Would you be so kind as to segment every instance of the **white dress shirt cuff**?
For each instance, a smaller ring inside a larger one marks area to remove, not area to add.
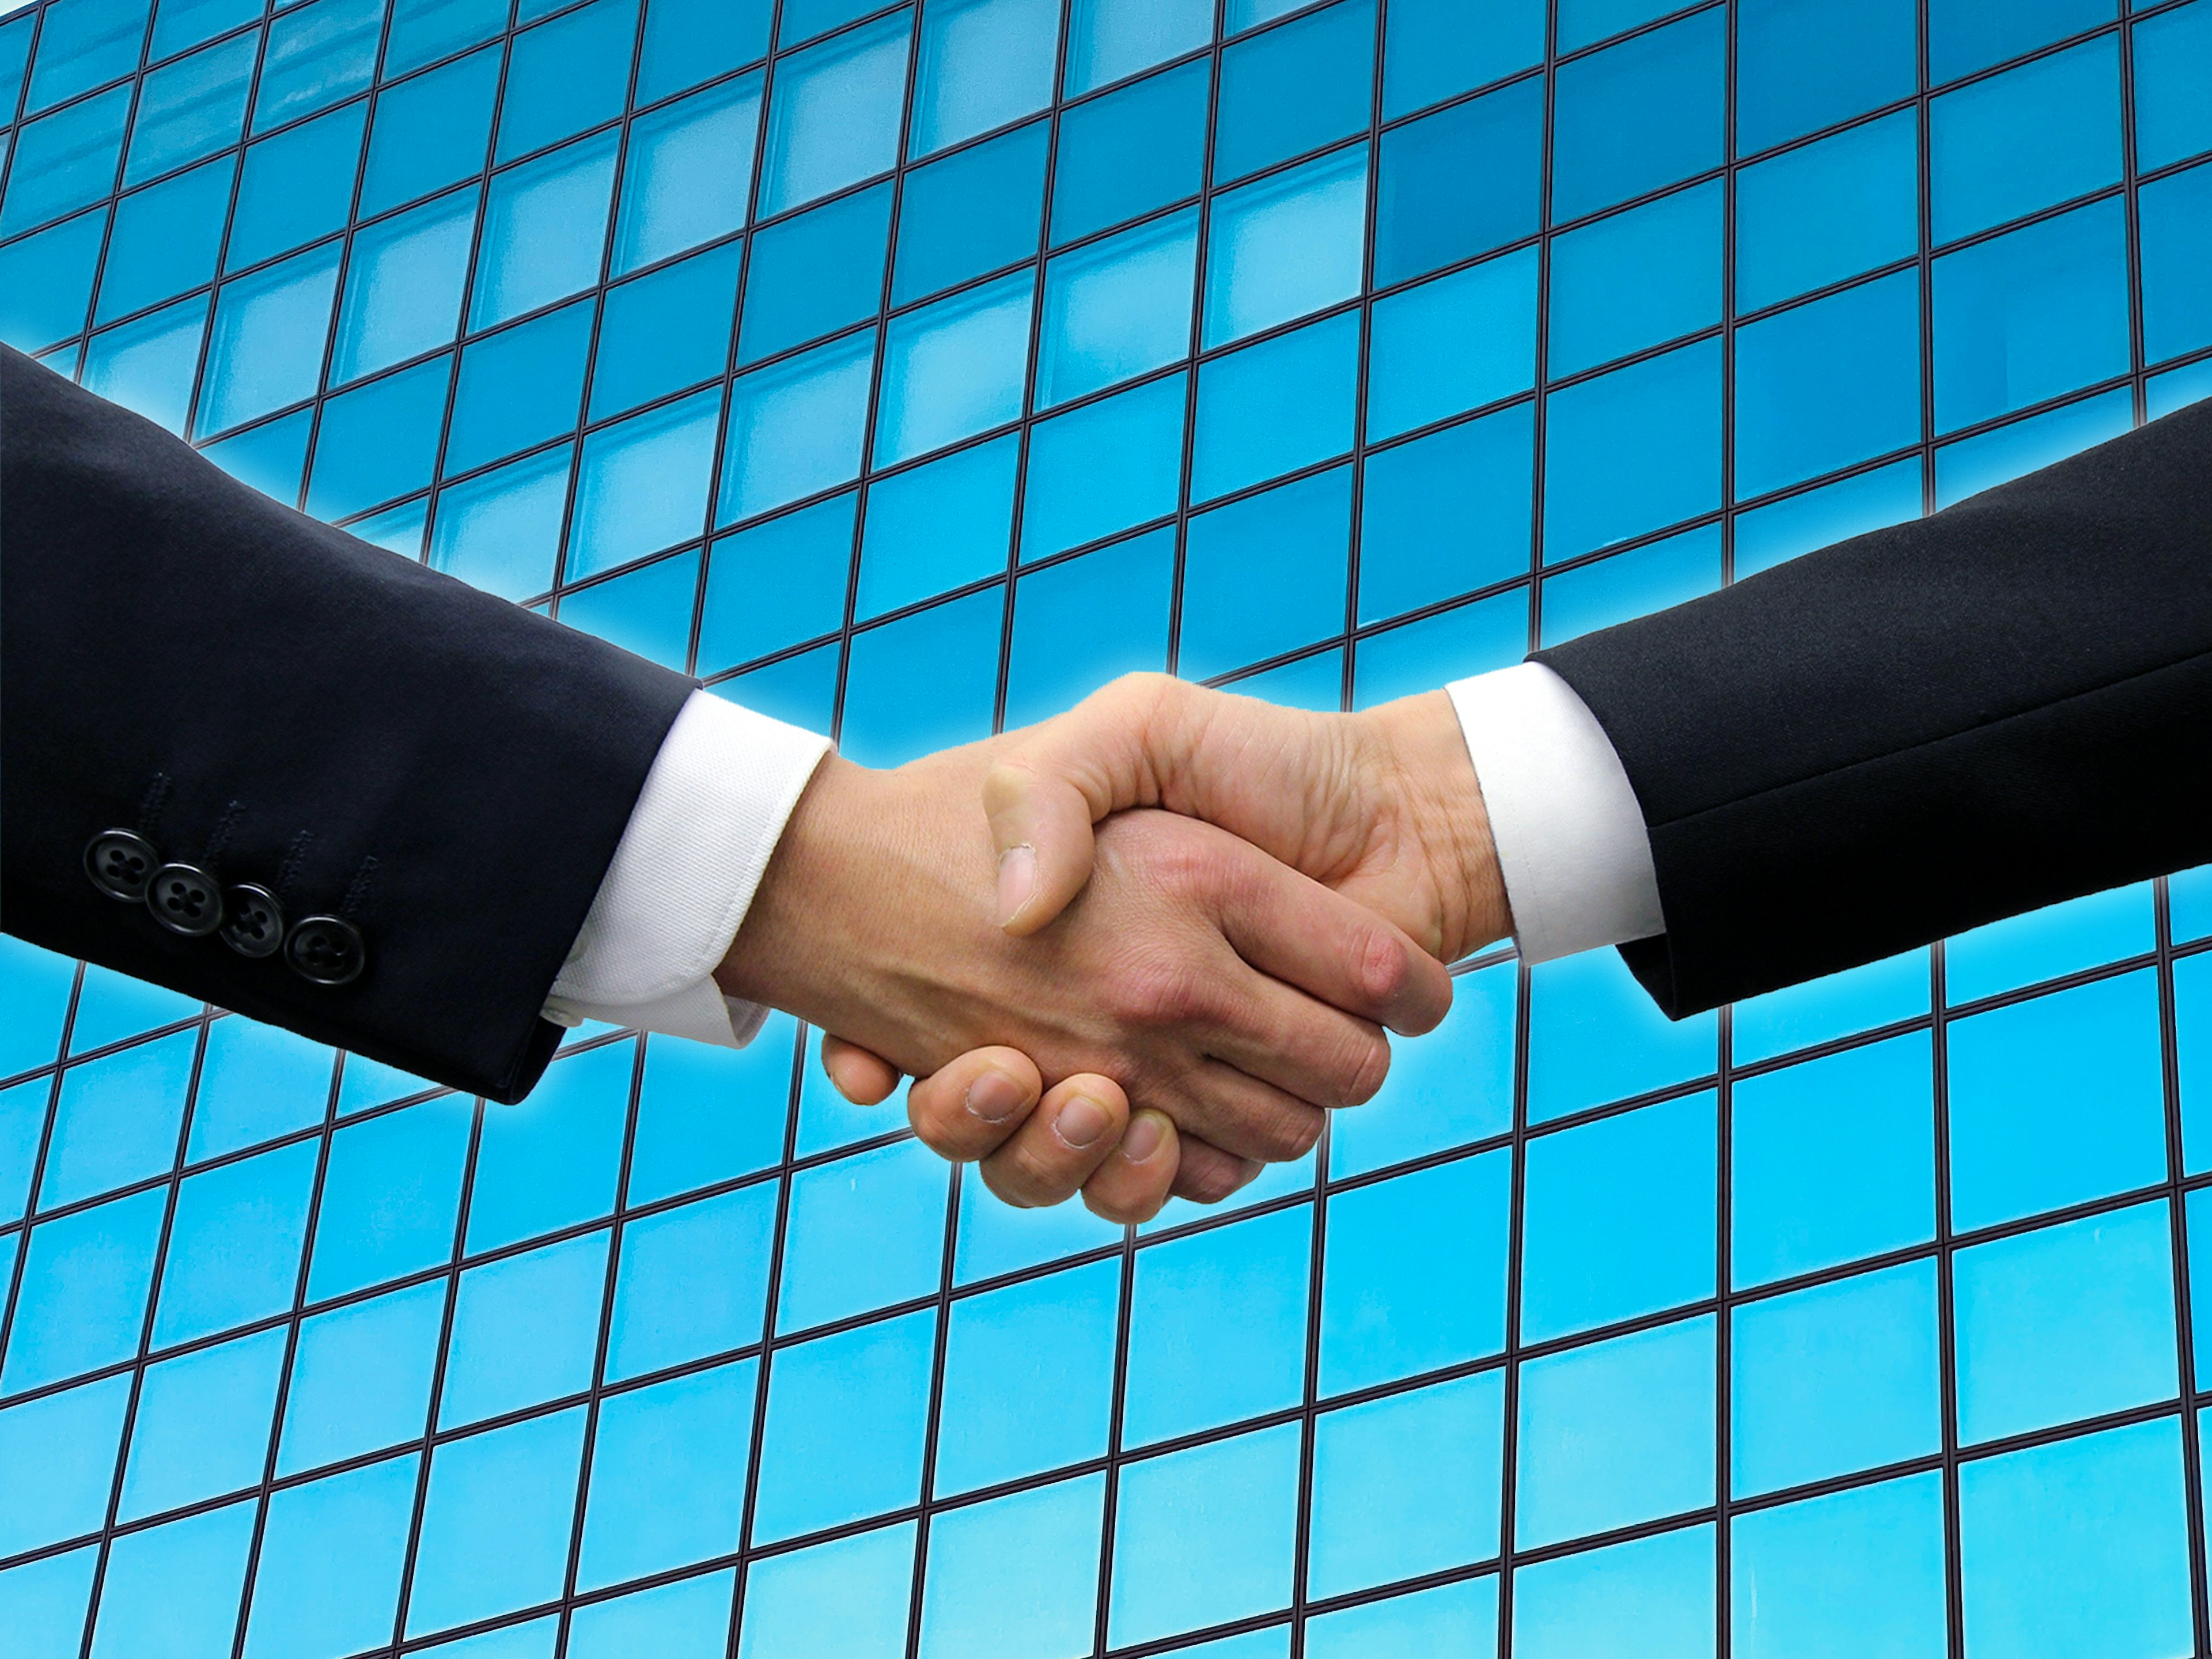
[[[544,1008],[547,1018],[571,1026],[590,1018],[732,1047],[744,1047],[766,1018],[763,1007],[724,997],[711,975],[730,948],[791,811],[830,745],[828,739],[737,706],[701,689],[690,694],[653,764],[596,898]]]
[[[1541,663],[1528,662],[1452,684],[1447,689],[1459,716],[1485,803],[1522,957],[1532,963],[1662,933],[1664,930],[1647,828],[1629,780],[1603,728],[1565,681]]]

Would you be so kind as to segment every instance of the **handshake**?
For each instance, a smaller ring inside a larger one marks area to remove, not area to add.
[[[1052,721],[880,772],[827,758],[798,805],[716,979],[726,994],[786,1008],[823,1030],[823,1061],[840,1091],[860,1104],[883,1100],[910,1073],[909,1115],[921,1139],[948,1158],[978,1161],[989,1189],[1019,1206],[1058,1203],[1079,1189],[1091,1209],[1115,1222],[1148,1219],[1173,1194],[1215,1202],[1248,1182],[1263,1162],[1301,1157],[1320,1137],[1325,1109],[1366,1102],[1385,1079],[1389,1030],[1417,1035],[1441,1021],[1452,998],[1445,965],[1510,932],[1507,902],[1477,780],[1450,700],[1438,690],[1348,715],[1286,709],[1155,675],[1130,675]]]

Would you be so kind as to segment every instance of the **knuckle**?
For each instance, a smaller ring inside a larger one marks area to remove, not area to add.
[[[1392,1054],[1387,1040],[1379,1034],[1362,1032],[1353,1042],[1344,1073],[1343,1104],[1357,1106],[1369,1102],[1380,1091],[1389,1071]]]
[[[1131,1022],[1149,1025],[1174,1026],[1204,1018],[1212,1012],[1216,994],[1210,979],[1190,962],[1158,955],[1134,963],[1122,987],[1119,1011]]]
[[[1410,988],[1414,966],[1404,941],[1376,922],[1361,925],[1353,946],[1354,984],[1374,1007],[1387,1007],[1395,1004]]]
[[[1255,1126],[1255,1155],[1269,1162],[1286,1162],[1303,1158],[1318,1141],[1326,1119],[1317,1108],[1302,1106],[1279,1110]]]

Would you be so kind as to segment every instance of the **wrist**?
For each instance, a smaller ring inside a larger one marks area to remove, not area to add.
[[[1484,798],[1457,714],[1447,693],[1438,690],[1380,705],[1367,713],[1388,751],[1388,764],[1399,786],[1410,831],[1435,875],[1439,936],[1433,945],[1441,961],[1456,961],[1511,933],[1512,920]]]

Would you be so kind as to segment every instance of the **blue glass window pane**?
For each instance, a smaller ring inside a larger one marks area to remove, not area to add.
[[[577,1588],[586,1590],[733,1551],[738,1548],[757,1381],[757,1364],[750,1360],[675,1379],[647,1389],[607,1396],[600,1404]]]
[[[225,286],[216,303],[197,427],[202,434],[219,432],[313,395],[320,383],[337,281],[341,246],[333,243]]]
[[[911,12],[902,12],[830,40],[780,64],[770,112],[760,210],[764,216],[777,214],[888,170],[896,160],[913,20]]]
[[[63,1075],[51,1146],[37,1195],[40,1210],[53,1209],[167,1170],[173,1165],[198,1042],[197,1031],[186,1031],[71,1068]]]
[[[1739,579],[1818,548],[1920,516],[1923,507],[1923,463],[1916,456],[1739,514],[1735,522],[1735,571]],[[1793,997],[1793,988],[1738,1004],[1737,1041],[1744,1042],[1749,1030],[1761,1056],[1816,1040],[1793,1033],[1815,1029],[1807,1019],[1858,1018],[1841,1012],[1843,1003],[1857,998],[1864,987],[1868,1009],[1893,1006],[1874,986],[1886,974],[1897,975],[1899,989],[1911,979],[1901,957],[1850,972],[1869,975],[1856,981],[1839,975],[1810,983],[1821,988]],[[1919,1000],[1909,1012],[1925,1012],[1924,988],[1905,993]],[[1881,1023],[1882,1016],[1871,1013],[1858,1022],[1862,1026]],[[1839,1035],[1852,1025],[1820,1026]],[[1912,958],[1917,963],[1925,979],[1925,957]],[[1748,1009],[1753,1025],[1743,1024]]]
[[[264,423],[216,443],[202,446],[202,453],[235,478],[289,507],[296,503],[301,484],[314,410],[303,407],[289,416]]]
[[[95,270],[107,228],[107,213],[104,210],[82,216],[0,248],[0,339],[25,350],[38,349],[81,330],[85,323]]]
[[[0,1076],[12,1076],[34,1066],[52,1063],[58,1048],[62,1025],[75,986],[76,969],[70,959],[11,937],[0,939]],[[0,1196],[11,1189],[8,1179],[0,1176]],[[4,1195],[0,1197],[0,1218],[7,1215]],[[30,1172],[26,1165],[21,1178],[27,1186]]]
[[[1212,36],[1214,10],[1207,0],[1073,0],[1064,92],[1071,96],[1103,86],[1209,43]]]
[[[170,430],[181,432],[185,425],[210,309],[208,299],[202,295],[94,337],[88,347],[82,380],[86,388],[140,414]],[[93,1044],[73,1034],[73,1047],[81,1050]],[[282,492],[289,499],[296,488],[296,473],[292,489]],[[210,455],[221,464],[228,464],[222,455]],[[85,1027],[81,1012],[78,1030]]]
[[[24,1255],[4,1367],[0,1367],[0,1392],[16,1393],[128,1358],[138,1351],[156,1243],[168,1197],[165,1189],[156,1188],[40,1225],[32,1231]]]
[[[590,417],[599,419],[720,374],[728,358],[729,320],[735,308],[740,249],[733,245],[696,256],[632,283],[612,287],[606,295],[592,383]]]
[[[626,273],[738,229],[746,222],[746,206],[759,122],[760,77],[752,74],[703,91],[636,120],[632,125],[614,256],[615,273]]]
[[[1528,1142],[1521,1322],[1522,1340],[1539,1342],[1713,1295],[1716,1245],[1717,1124],[1715,1098],[1708,1092],[1651,1106]]]
[[[1711,1016],[1668,1022],[1614,955],[1595,951],[1538,966],[1532,981],[1528,1115],[1538,1122],[1704,1073],[1715,1066],[1717,1024]]]
[[[439,1427],[448,1430],[584,1390],[591,1383],[611,1235],[604,1231],[474,1267],[460,1275],[439,1409]]]
[[[324,405],[307,507],[313,514],[327,520],[348,517],[383,502],[426,489],[434,476],[437,447],[453,374],[453,358],[448,355],[330,399]]]
[[[921,1659],[960,1659],[988,1650],[1070,1654],[1087,1651],[1093,1640],[1104,1477],[1096,1474],[933,1516],[919,1651]],[[1060,1564],[1010,1604],[1000,1594],[1005,1561],[1024,1554]]]
[[[1960,1252],[1954,1264],[1960,1433],[1964,1443],[1994,1439],[2172,1397],[2178,1387],[2171,1232],[2166,1205],[2160,1201],[2005,1238]]]
[[[103,1527],[131,1378],[112,1377],[0,1412],[0,1551],[14,1555]]]
[[[772,1016],[758,1037],[744,1050],[733,1050],[664,1037],[649,1038],[626,1193],[628,1203],[637,1205],[769,1167],[781,1153],[790,1073],[793,1026],[787,1016]]]
[[[1917,441],[1920,435],[1920,307],[1917,274],[1908,270],[1740,328],[1736,335],[1735,489],[1739,498],[1760,495]]]
[[[361,152],[367,103],[357,103],[247,148],[224,268],[234,271],[340,229],[347,222]]]
[[[1981,421],[2126,371],[2129,363],[2124,232],[2121,204],[2107,200],[2033,225],[1937,259],[1934,268],[1936,417],[1939,432]]]
[[[333,1052],[289,1031],[235,1017],[215,1022],[210,1028],[199,1078],[187,1156],[195,1162],[310,1127],[322,1120],[331,1096]]]
[[[2150,884],[2136,884],[2035,910],[1970,931],[1947,942],[1945,968],[1947,1000],[1954,1005],[2114,960],[2151,951],[2154,943],[2154,921]]]
[[[2116,0],[2019,0],[2001,8],[1986,8],[1970,0],[1931,0],[1929,8],[1929,55],[1931,80],[1938,83],[1984,68],[2113,19],[2117,10]]]
[[[1212,173],[1217,184],[1233,181],[1260,169],[1368,128],[1374,85],[1375,9],[1371,0],[1340,0],[1339,3],[1231,46],[1222,53]]]
[[[1061,10],[1060,0],[933,0],[924,9],[918,69],[910,116],[909,157],[919,158],[1043,108],[1051,101]]]
[[[403,503],[347,526],[349,532],[368,544],[398,554],[411,561],[422,558],[428,506],[427,498],[419,498],[410,502]]]
[[[2200,166],[2142,188],[2138,198],[2142,267],[2144,343],[2147,359],[2156,362],[2212,343],[2212,166]]]
[[[573,429],[581,398],[593,311],[587,300],[471,343],[462,353],[455,404],[443,468],[447,477]]]
[[[830,29],[839,27],[872,9],[872,0],[785,0],[780,21],[777,45],[784,52]]]
[[[585,1412],[576,1408],[440,1446],[433,1455],[405,1626],[410,1636],[495,1615],[559,1595],[565,1571],[585,1425]]]
[[[1190,313],[1196,260],[1197,216],[1191,210],[1154,221],[1054,259],[1047,269],[1037,373],[1036,404],[1042,409],[1179,360],[1190,351]]]
[[[1304,1653],[1311,1659],[1358,1659],[1375,1652],[1416,1653],[1437,1659],[1492,1659],[1497,1651],[1498,1579],[1493,1574],[1309,1617],[1304,1627]],[[1237,1638],[1187,1650],[1190,1655],[1232,1659],[1232,1650],[1244,1659],[1262,1659],[1266,1632],[1251,1638]],[[1287,1641],[1278,1644],[1280,1653],[1288,1654]]]
[[[1052,238],[1056,243],[1079,237],[1198,194],[1203,175],[1208,86],[1207,66],[1196,63],[1146,79],[1105,97],[1068,108],[1062,115],[1054,167]]]
[[[614,179],[616,135],[589,138],[495,177],[487,205],[471,315],[471,329],[495,325],[590,286],[599,279],[609,198]]]
[[[605,1370],[616,1381],[760,1341],[764,1316],[767,1274],[775,1220],[776,1186],[760,1183],[625,1224]]]
[[[1536,232],[1542,210],[1543,82],[1533,77],[1389,131],[1381,141],[1373,279],[1377,287],[1388,287]]]
[[[1347,579],[1352,477],[1349,468],[1340,468],[1255,495],[1191,520],[1187,535],[1179,671],[1188,678],[1206,678],[1342,631]]]
[[[1360,331],[1357,313],[1327,319],[1208,362],[1200,368],[1191,494],[1194,501],[1206,501],[1350,449],[1354,430],[1354,395]]]
[[[2089,1650],[2124,1659],[2187,1651],[2191,1638],[2188,1557],[2179,1423],[2168,1418],[1962,1465],[1959,1479],[1964,1613],[1970,1651],[2036,1659]]]
[[[1006,725],[1009,729],[1060,713],[1122,673],[1164,671],[1168,652],[1174,561],[1173,529],[1164,528],[1024,575],[1018,587],[1007,684]]]
[[[131,71],[138,65],[151,0],[119,0],[119,3],[81,3],[52,8],[53,19],[44,27],[26,108],[33,112]]]
[[[1293,1423],[1126,1466],[1119,1471],[1108,1626],[1109,1644],[1120,1647],[1261,1613],[1287,1605],[1291,1594],[1301,1430]]]
[[[636,1053],[635,1042],[623,1042],[556,1060],[526,1103],[486,1108],[472,1182],[466,1249],[471,1255],[605,1214],[612,1209]]]
[[[156,1656],[227,1651],[234,1636],[258,1506],[250,1501],[115,1540],[104,1575],[93,1650],[105,1659],[155,1659]]]
[[[1204,346],[1224,344],[1358,295],[1361,287],[1366,210],[1366,149],[1360,144],[1214,198],[1208,246]]]
[[[1040,121],[908,173],[902,188],[892,303],[901,306],[975,276],[1033,257],[1036,250],[1049,137],[1049,124]],[[866,307],[872,312],[878,300],[872,293]]]
[[[1545,53],[1546,10],[1540,0],[1506,0],[1469,11],[1449,0],[1401,0],[1387,12],[1382,112],[1388,120],[1539,62]]]
[[[1942,1445],[1935,1263],[1921,1261],[1736,1308],[1731,1334],[1731,1490],[1740,1496],[1768,1492],[1935,1453]]]
[[[566,573],[569,580],[592,575],[700,535],[706,526],[722,397],[718,386],[592,433],[584,441]]]
[[[2208,1138],[2212,1133],[2212,1021],[2205,1018],[2212,1010],[2212,955],[2192,957],[2176,965],[2177,1035],[2183,1114],[2184,1162],[2186,1171],[2194,1174],[2208,1164]]]
[[[849,492],[716,542],[710,561],[698,648],[698,670],[708,673],[838,628],[843,621],[851,563],[855,496]]]
[[[1118,1261],[1106,1261],[953,1303],[949,1323],[933,1486],[936,1496],[952,1495],[1100,1456],[1107,1449],[1121,1269]],[[1049,1400],[1053,1409],[1040,1413],[1035,1404]]]
[[[258,44],[256,35],[242,35],[149,74],[143,84],[125,173],[125,184],[134,184],[236,143],[240,136],[247,94]]]
[[[262,66],[252,127],[258,132],[300,118],[366,88],[374,75],[386,0],[313,0],[313,3],[295,9],[271,24]]]
[[[131,89],[123,87],[18,128],[4,202],[0,202],[0,235],[11,236],[90,204],[114,191]]]
[[[1528,1548],[1701,1507],[1714,1501],[1715,1322],[1710,1315],[1523,1363],[1521,1371],[1515,1529],[1517,1546]]]
[[[1366,434],[1371,442],[1528,389],[1534,384],[1537,271],[1537,254],[1529,249],[1478,265],[1381,300],[1372,307]]]
[[[1712,9],[1560,67],[1555,98],[1551,211],[1554,222],[1569,220],[1720,164],[1724,150],[1726,15]]]
[[[1740,308],[1754,309],[1893,260],[1912,257],[1917,245],[1917,122],[1909,110],[1862,125],[1743,170],[1737,176],[1736,296]]]
[[[2176,940],[2188,941],[2212,934],[2212,864],[2171,875],[2166,881],[2171,923]]]
[[[907,1141],[801,1172],[793,1177],[777,1310],[778,1332],[800,1330],[929,1293],[938,1285],[948,1185],[945,1164],[918,1141]]]
[[[1310,654],[1235,681],[1234,692],[1286,706],[1318,711],[1338,712],[1343,708],[1344,649],[1339,647]]]
[[[1302,1389],[1313,1216],[1302,1206],[1146,1249],[1136,1257],[1123,1425],[1124,1443],[1136,1447],[1292,1405]]]
[[[717,522],[726,525],[856,477],[873,368],[874,331],[868,330],[736,380],[730,410]]]
[[[0,106],[14,116],[32,42],[32,33],[38,21],[36,14],[17,15],[12,22],[0,26]]]
[[[388,88],[378,95],[358,212],[368,216],[476,175],[484,169],[500,73],[500,53],[493,49],[479,52],[427,75]]]
[[[2145,970],[1955,1022],[1949,1028],[1951,1178],[1954,1226],[1967,1230],[2165,1179],[2166,1158],[2154,977]]]
[[[935,1315],[926,1310],[776,1352],[771,1370],[750,1541],[757,1546],[916,1503],[920,1492]]]
[[[1316,1419],[1308,1584],[1310,1595],[1323,1598],[1492,1557],[1498,1553],[1504,1372],[1494,1370],[1322,1415]]]
[[[94,1543],[67,1553],[33,1559],[0,1573],[0,1626],[7,1628],[20,1650],[20,1659],[74,1659],[80,1653],[93,1578],[100,1557],[100,1547]],[[0,94],[12,100],[13,91],[0,75]],[[6,48],[5,32],[0,32],[0,51]]]
[[[473,1112],[466,1099],[445,1097],[340,1130],[332,1136],[319,1212],[307,1293],[312,1302],[444,1263],[452,1257],[458,1206]]]
[[[2120,94],[2117,39],[2108,36],[1939,97],[1930,106],[1930,184],[1933,236],[1941,244],[2118,181],[2122,172]]]
[[[158,1348],[289,1310],[295,1296],[319,1149],[309,1140],[194,1176],[179,1185],[152,1339]]]
[[[390,1640],[416,1485],[418,1458],[407,1455],[275,1492],[269,1501],[244,1650],[254,1659],[286,1659],[308,1652],[349,1653]]]
[[[52,1079],[40,1078],[0,1091],[0,1224],[15,1222],[23,1216],[46,1125],[46,1109],[52,1092]],[[6,1263],[11,1274],[15,1240],[11,1237]]]
[[[1714,1650],[1716,1617],[1712,1528],[1704,1524],[1516,1569],[1512,1616],[1512,1652],[1521,1659],[1585,1659],[1595,1654],[1636,1654],[1642,1659],[1702,1659]]]
[[[735,1576],[733,1569],[659,1586],[577,1608],[572,1615],[565,1653],[568,1659],[628,1659],[628,1656],[648,1652],[666,1659],[720,1659],[726,1653]],[[547,1654],[555,1632],[555,1621],[547,1620],[544,1633]],[[477,1655],[471,1649],[465,1659],[503,1659],[496,1654]],[[465,1659],[461,1652],[441,1650],[439,1659]]]
[[[570,472],[570,451],[565,447],[519,462],[441,493],[430,550],[430,565],[501,597],[519,600],[551,586]]]
[[[892,194],[888,183],[775,224],[753,237],[738,347],[739,361],[750,362],[781,352],[872,316],[881,302]]]
[[[1717,342],[1696,343],[1549,394],[1545,484],[1545,556],[1565,558],[1720,506],[1721,350]]]
[[[957,1225],[952,1283],[961,1287],[1121,1242],[1121,1229],[1093,1215],[1079,1203],[1036,1209],[1017,1209],[993,1197],[979,1180],[962,1182]]]
[[[331,1310],[302,1322],[293,1362],[276,1473],[286,1475],[420,1437],[426,1430],[429,1396],[446,1305],[447,1281],[442,1279]]]
[[[1737,10],[1737,149],[1751,154],[1913,94],[1917,88],[1917,0],[1743,0]]]
[[[1508,963],[1456,977],[1453,1006],[1442,1024],[1421,1038],[1394,1040],[1391,1069],[1379,1094],[1357,1111],[1332,1118],[1329,1159],[1332,1177],[1363,1173],[1423,1153],[1504,1133],[1511,1124],[1513,1052],[1518,980],[1515,967]]]
[[[1330,1199],[1321,1308],[1320,1390],[1326,1396],[1473,1360],[1504,1348],[1510,1153],[1501,1150],[1337,1194]]]
[[[1174,512],[1177,503],[1188,378],[1179,374],[1131,389],[1036,424],[1031,429],[1024,498],[1021,555],[1024,560],[1042,557]]]
[[[1034,291],[1033,274],[1025,271],[892,319],[886,331],[884,374],[873,460],[885,466],[937,449],[1019,416],[1022,405]]]
[[[2192,3],[2147,18],[2133,26],[2133,105],[2136,125],[2136,165],[2151,170],[2212,147],[2212,8]]]
[[[202,1005],[178,992],[121,975],[114,970],[88,963],[70,1032],[70,1053],[78,1055],[127,1036],[198,1016]]]
[[[798,1551],[753,1560],[747,1565],[738,1659],[775,1659],[795,1653],[902,1654],[907,1637],[915,1545],[915,1523],[909,1522]]]
[[[1547,374],[1560,379],[1662,341],[1717,325],[1722,307],[1723,192],[1717,182],[1680,191],[1559,237],[1553,243]]]
[[[864,620],[1004,570],[1007,561],[1019,451],[1018,434],[951,453],[918,468],[877,480],[869,487],[855,614]]]
[[[1527,572],[1531,555],[1530,501],[1534,439],[1531,406],[1525,404],[1369,457],[1362,504],[1358,620],[1370,623]]]
[[[1942,507],[2121,434],[2135,424],[2130,388],[2122,387],[1938,448],[1935,459],[1936,506]]]
[[[385,66],[385,75],[391,78],[501,32],[507,24],[510,9],[505,0],[394,0]]]
[[[539,149],[620,114],[627,99],[639,0],[595,0],[550,22],[519,33],[513,41],[501,104],[496,161],[501,163]]]
[[[263,1474],[277,1389],[283,1371],[286,1332],[279,1328],[148,1367],[133,1419],[130,1452],[117,1518],[125,1522],[258,1484]]]
[[[768,0],[647,0],[644,41],[637,77],[636,102],[646,105],[763,56],[767,49],[772,6]]]
[[[1846,1659],[1873,1651],[1905,1659],[1942,1659],[1947,1646],[1942,1498],[1940,1475],[1930,1473],[1739,1516],[1731,1522],[1731,1650],[1747,1659]]]
[[[841,738],[842,751],[863,765],[895,766],[950,744],[976,740],[988,733],[993,719],[1005,596],[994,586],[855,635],[851,646]]]

